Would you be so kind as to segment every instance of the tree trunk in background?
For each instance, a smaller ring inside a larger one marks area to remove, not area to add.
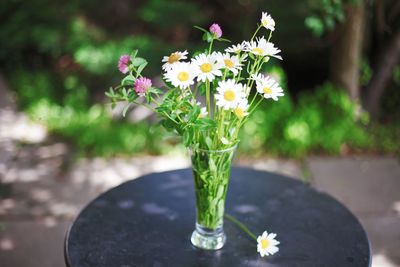
[[[345,11],[346,17],[344,22],[337,27],[337,33],[338,35],[334,41],[331,52],[330,69],[330,77],[332,82],[337,86],[346,89],[353,100],[360,100],[359,69],[361,57],[362,45],[364,29],[364,1],[361,0],[359,4],[347,4],[345,7]]]
[[[382,50],[382,53],[375,72],[370,83],[367,88],[367,94],[365,100],[365,105],[366,109],[371,113],[372,118],[377,119],[379,114],[380,100],[385,88],[393,75],[393,71],[395,67],[400,61],[400,30],[397,30],[393,35],[387,48]]]

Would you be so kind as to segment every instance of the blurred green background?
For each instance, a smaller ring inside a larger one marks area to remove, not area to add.
[[[140,153],[162,153],[180,143],[173,136],[167,135],[152,116],[134,120],[111,114],[103,91],[118,83],[121,76],[117,68],[118,57],[137,48],[150,63],[145,75],[160,80],[161,57],[174,51],[187,49],[191,52],[202,48],[201,35],[192,25],[206,27],[215,22],[222,26],[225,38],[231,39],[234,43],[249,39],[264,10],[270,12],[278,24],[272,40],[282,49],[283,62],[273,61],[266,71],[279,79],[286,94],[277,102],[266,102],[255,114],[242,131],[240,148],[242,153],[261,154],[300,158],[310,154],[400,153],[400,88],[399,5],[398,1],[322,0],[252,1],[248,0],[226,1],[141,0],[137,1],[120,0],[86,1],[6,0],[0,2],[0,69],[15,93],[19,107],[34,120],[43,123],[55,135],[63,138],[85,155],[113,156]]]

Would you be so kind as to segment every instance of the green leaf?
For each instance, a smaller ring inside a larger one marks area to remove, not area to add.
[[[230,42],[228,43],[232,42],[228,39],[223,38],[219,38],[216,40],[224,42]]]
[[[110,98],[111,98],[115,97],[115,93],[113,88],[111,87],[110,87],[108,92],[105,92],[105,95]]]
[[[134,58],[132,61],[132,65],[135,67],[138,67],[143,64],[147,64],[147,62],[144,58],[136,57],[138,58]]]
[[[135,91],[131,90],[128,95],[128,101],[131,102],[135,101],[138,97],[139,97]]]
[[[132,103],[128,103],[130,104],[127,104],[124,108],[122,112],[123,117],[125,117],[126,114],[128,110]]]
[[[185,131],[183,133],[183,137],[182,135],[183,140],[183,144],[187,147],[192,143],[194,132],[192,127],[187,127]]]
[[[133,50],[131,54],[131,58],[134,59],[138,53],[138,50],[136,49],[134,50]]]
[[[223,186],[219,186],[217,189],[217,193],[216,197],[217,199],[221,199],[223,196],[224,195],[224,191],[225,191]]]
[[[137,75],[141,75],[140,74],[146,66],[147,66],[148,62],[145,62],[138,67],[136,73],[137,71]]]
[[[150,90],[150,92],[157,94],[160,94],[164,92],[161,90],[161,89],[153,87],[151,87]]]
[[[193,107],[188,114],[188,121],[191,122],[196,121],[200,114],[200,107],[198,105],[194,105]]]
[[[205,83],[201,83],[201,86],[200,84],[198,89],[200,93],[200,95],[204,96],[206,93],[206,88]]]
[[[333,17],[328,17],[330,16],[326,17],[325,16],[324,20],[326,27],[330,30],[332,30],[335,26],[335,21]]]
[[[211,149],[212,149],[212,139],[208,136],[207,136],[205,141],[208,148]]]
[[[212,160],[214,159],[210,157],[208,163],[209,161],[209,167],[211,172],[216,172],[217,168],[217,167],[214,160]]]
[[[209,43],[211,43],[213,40],[214,39],[212,34],[208,32],[207,32],[203,34],[202,39],[203,40]]]
[[[155,109],[156,111],[157,112],[161,114],[168,111],[169,109],[169,108],[163,105],[160,106]]]
[[[169,119],[165,119],[161,121],[162,126],[168,131],[171,131],[175,129],[176,125],[176,123]]]
[[[318,17],[314,16],[310,16],[305,19],[305,24],[312,32],[316,37],[321,37],[324,31],[324,25],[322,21]]]
[[[146,94],[146,100],[149,105],[151,102],[151,94],[147,93],[149,94]]]
[[[133,85],[136,79],[133,75],[129,75],[127,76],[121,81],[121,85]]]
[[[209,33],[210,32],[205,29],[199,26],[196,25],[193,27],[205,33]]]
[[[210,118],[206,117],[207,118],[202,118],[198,119],[195,123],[195,126],[200,130],[209,130],[215,128],[216,128],[216,122]]]
[[[343,22],[345,20],[345,16],[343,10],[339,10],[341,11],[337,13],[337,18],[339,22]]]

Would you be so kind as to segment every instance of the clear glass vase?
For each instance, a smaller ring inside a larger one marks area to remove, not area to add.
[[[223,222],[225,205],[225,201],[230,175],[232,161],[237,145],[223,150],[205,150],[197,148],[191,148],[190,151],[193,173],[196,199],[196,225],[191,237],[191,241],[193,245],[199,248],[209,250],[216,250],[222,248],[226,241],[226,236],[223,230]]]

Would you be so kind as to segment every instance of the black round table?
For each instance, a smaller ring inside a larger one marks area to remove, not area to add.
[[[65,259],[68,267],[84,267],[183,266],[252,266],[324,267],[370,266],[371,256],[369,243],[364,229],[348,209],[327,194],[319,192],[302,182],[276,174],[236,167],[232,171],[226,205],[226,212],[241,221],[257,236],[265,230],[277,233],[280,251],[272,256],[262,258],[257,252],[257,243],[230,221],[225,220],[224,227],[228,241],[220,251],[205,251],[197,249],[191,245],[190,238],[195,222],[195,208],[194,191],[191,170],[185,169],[147,175],[125,183],[102,194],[88,205],[79,215],[68,232],[65,242]]]

